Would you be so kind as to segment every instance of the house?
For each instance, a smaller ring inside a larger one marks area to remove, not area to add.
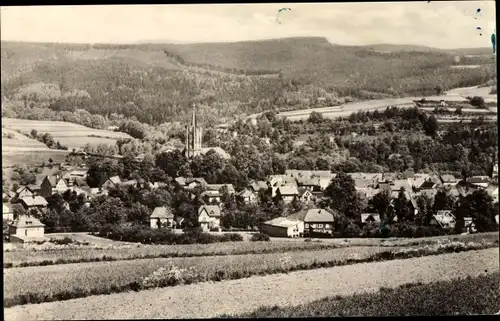
[[[464,217],[464,229],[469,232],[472,233],[476,232],[477,230],[473,221],[472,217]]]
[[[364,213],[362,214],[361,215],[361,222],[364,226],[365,225],[369,223],[380,223],[380,214],[376,213]]]
[[[447,174],[446,175],[442,175],[441,174],[440,179],[443,184],[455,184],[459,181],[453,175]]]
[[[269,175],[267,179],[267,182],[273,187],[278,187],[284,185],[297,185],[297,183],[296,179],[290,176],[286,175]]]
[[[231,184],[207,184],[206,186],[206,190],[209,191],[215,191],[219,192],[224,188],[226,189],[229,195],[232,195],[236,193],[233,185]]]
[[[100,188],[90,188],[90,191],[89,191],[92,196],[95,196],[108,195],[108,190]]]
[[[258,193],[260,189],[261,190],[267,190],[269,186],[268,185],[265,181],[253,181],[249,184],[249,188],[255,193]]]
[[[296,177],[297,185],[297,186],[303,188],[307,189],[311,191],[316,191],[321,189],[320,186],[320,182],[319,178],[309,177],[298,177],[297,179]]]
[[[221,198],[222,194],[217,190],[209,190],[202,192],[200,195],[202,198],[203,199],[210,203],[217,202],[221,202]]]
[[[304,235],[308,235],[311,236],[316,234],[325,235],[325,234],[333,236],[334,230],[334,215],[326,210],[316,208],[307,210],[306,214],[304,218]]]
[[[137,187],[138,185],[138,181],[136,180],[129,180],[127,181],[121,182],[117,185],[120,186],[122,188],[128,188],[130,186]]]
[[[8,203],[3,203],[3,216],[2,218],[3,220],[12,221],[14,220],[14,211],[12,207],[12,204]]]
[[[38,240],[44,240],[44,225],[37,219],[29,215],[21,215],[18,219],[14,220],[9,226],[9,233],[11,242],[17,242],[21,243]]]
[[[431,217],[430,225],[437,226],[438,226],[445,229],[452,229],[454,228],[456,223],[456,219],[454,215],[452,214],[450,210],[441,210]]]
[[[294,200],[294,198],[299,196],[299,192],[297,187],[294,185],[283,185],[279,187],[278,186],[275,193],[278,194],[278,192],[281,196],[282,200],[286,203],[288,203]]]
[[[108,190],[114,188],[118,188],[121,183],[122,183],[120,177],[118,176],[113,176],[109,178],[101,185],[101,189],[106,190]]]
[[[34,191],[28,186],[22,186],[18,188],[15,193],[16,193],[17,198],[32,197],[37,195],[35,191]]]
[[[467,183],[468,183],[476,187],[482,188],[486,188],[488,187],[490,182],[490,178],[487,176],[473,176],[467,179]]]
[[[67,173],[62,176],[62,177],[66,182],[68,185],[72,185],[77,179],[81,179],[86,180],[86,179],[88,175],[88,169],[86,168],[76,168],[78,169],[74,169]]]
[[[311,190],[304,188],[298,188],[298,196],[300,201],[305,203],[309,203],[310,202],[314,199],[314,195],[312,194]]]
[[[260,229],[261,233],[266,234],[272,237],[299,237],[303,236],[304,230],[304,221],[294,220],[284,217],[279,217],[274,219],[267,221],[261,224]]]
[[[216,229],[220,231],[220,221],[221,211],[219,206],[213,205],[203,205],[199,207],[198,214],[198,221],[203,231],[208,231]]]
[[[196,187],[200,187],[204,188],[208,185],[204,179],[202,178],[191,178],[177,177],[175,180],[178,186],[179,186],[185,189],[191,190],[195,188]]]
[[[25,197],[20,199],[20,202],[26,211],[28,211],[32,209],[43,210],[41,211],[45,210],[48,204],[46,200],[41,196],[33,196],[31,197]]]
[[[257,202],[258,200],[257,194],[248,189],[243,189],[243,190],[238,193],[237,192],[237,197],[239,197],[242,201],[243,203],[248,204]]]
[[[40,196],[47,198],[48,197],[56,193],[60,193],[61,194],[68,190],[68,186],[66,182],[63,178],[58,175],[54,176],[46,176],[42,182],[40,186]]]
[[[403,189],[404,187],[405,191],[412,191],[412,187],[411,182],[407,179],[403,179],[405,180],[394,180],[392,184],[390,186],[392,191],[400,191],[402,187]]]
[[[156,207],[150,217],[150,227],[153,229],[161,228],[162,227],[171,228],[176,225],[175,224],[174,220],[174,216],[172,213],[171,209],[165,206],[161,206],[163,207]]]

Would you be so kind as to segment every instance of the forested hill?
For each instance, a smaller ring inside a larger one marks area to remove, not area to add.
[[[200,106],[201,119],[207,122],[226,121],[225,117],[259,112],[274,109],[288,110],[339,104],[348,96],[358,99],[372,99],[410,95],[434,95],[437,85],[444,89],[482,84],[493,78],[495,69],[489,59],[480,60],[481,68],[470,69],[450,68],[455,62],[456,53],[441,50],[419,51],[401,50],[396,47],[382,52],[363,46],[358,47],[333,45],[325,39],[312,37],[226,43],[111,45],[107,44],[62,44],[3,42],[1,47],[3,116],[37,119],[50,119],[56,113],[66,112],[64,118],[79,108],[105,116],[115,113],[130,117],[134,116],[143,123],[156,124],[167,121],[187,119],[193,102]],[[464,57],[470,53],[464,50],[463,63],[474,58]]]

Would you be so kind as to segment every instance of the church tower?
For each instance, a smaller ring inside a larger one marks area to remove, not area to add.
[[[202,127],[197,125],[196,116],[196,108],[193,103],[193,109],[191,126],[186,126],[185,143],[186,149],[186,156],[189,158],[193,158],[193,157],[201,154],[202,142]]]

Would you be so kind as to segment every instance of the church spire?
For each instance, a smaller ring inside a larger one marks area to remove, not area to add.
[[[196,106],[194,102],[193,105],[192,120],[192,124],[193,128],[196,128],[197,124],[196,123]]]

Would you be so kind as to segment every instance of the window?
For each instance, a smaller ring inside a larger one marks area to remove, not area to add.
[[[305,223],[304,226],[305,228],[309,228],[309,224],[307,223]]]
[[[331,224],[325,224],[325,228],[329,229],[330,227],[331,229]]]

